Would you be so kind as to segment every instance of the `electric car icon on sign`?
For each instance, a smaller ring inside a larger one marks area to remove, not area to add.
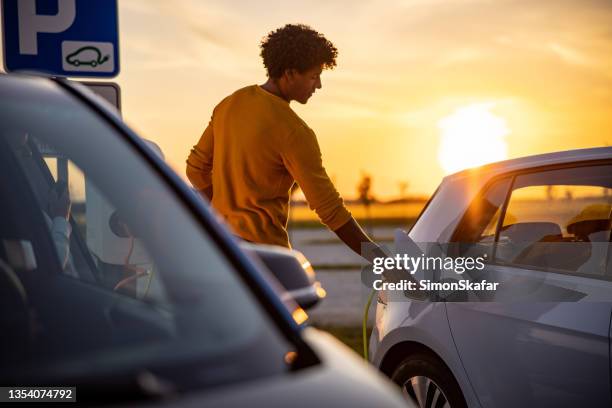
[[[88,65],[94,67],[104,64],[109,59],[109,55],[102,56],[102,54],[98,48],[91,46],[86,46],[80,48],[76,51],[68,55],[65,59],[67,63],[77,67],[81,65]]]

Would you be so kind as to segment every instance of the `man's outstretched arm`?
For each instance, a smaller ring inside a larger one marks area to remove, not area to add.
[[[361,254],[362,243],[370,244],[366,248],[379,248],[362,229],[346,208],[340,195],[331,181],[323,166],[321,153],[315,134],[309,129],[302,129],[291,135],[282,152],[283,161],[287,169],[301,188],[311,208],[315,210],[320,219],[330,230],[334,231],[339,238],[356,253],[370,261],[375,257],[384,255],[383,250],[371,251],[377,253]]]
[[[353,217],[349,218],[351,219],[333,232],[353,251],[371,262],[376,257],[382,257],[386,256],[380,247],[372,241]],[[367,253],[362,253],[362,243],[368,244],[363,250]]]

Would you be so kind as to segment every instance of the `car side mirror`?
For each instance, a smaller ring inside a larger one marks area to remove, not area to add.
[[[291,297],[301,308],[307,309],[312,307],[325,297],[325,292],[318,281],[316,281],[315,272],[306,257],[299,251],[276,246],[241,243],[241,248],[257,256],[270,271],[286,290],[286,295]]]

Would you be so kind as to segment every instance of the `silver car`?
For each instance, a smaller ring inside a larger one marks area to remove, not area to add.
[[[396,237],[420,245],[437,246],[447,256],[485,255],[484,269],[468,278],[478,281],[486,279],[500,283],[499,289],[485,294],[457,292],[450,294],[388,291],[377,294],[376,321],[369,343],[371,362],[402,387],[405,396],[423,407],[612,407],[611,383],[612,253],[611,247],[612,177],[612,147],[606,147],[553,153],[505,161],[461,172],[445,178],[409,233]]]

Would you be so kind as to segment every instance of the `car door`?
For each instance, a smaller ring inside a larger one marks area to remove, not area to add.
[[[494,181],[475,201],[460,224],[453,239],[462,249],[463,254],[490,254],[488,265],[478,278],[501,282],[498,292],[465,302],[447,302],[447,314],[455,343],[471,382],[483,406],[488,407],[545,406],[555,407],[572,406],[610,407],[610,323],[612,307],[612,281],[606,264],[610,248],[610,209],[612,205],[612,167],[609,162],[519,173]]]

